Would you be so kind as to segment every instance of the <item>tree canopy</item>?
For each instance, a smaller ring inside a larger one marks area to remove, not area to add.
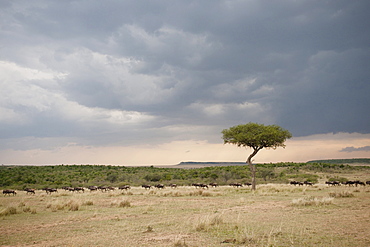
[[[256,169],[252,163],[252,159],[261,149],[266,148],[270,148],[275,149],[278,147],[285,147],[284,142],[288,139],[292,137],[292,134],[288,131],[279,126],[275,125],[266,125],[255,123],[249,123],[247,124],[239,125],[231,127],[222,131],[224,143],[228,143],[233,144],[238,146],[249,147],[253,149],[253,153],[248,157],[247,162],[250,166],[252,174],[252,189],[255,190],[255,177]]]
[[[291,133],[279,126],[275,125],[268,125],[266,126],[262,124],[252,123],[247,124],[234,126],[228,129],[225,129],[222,131],[224,143],[228,143],[238,145],[236,146],[250,147],[256,150],[260,150],[263,148],[271,148],[275,149],[278,147],[285,147],[284,142],[288,139],[292,137]]]

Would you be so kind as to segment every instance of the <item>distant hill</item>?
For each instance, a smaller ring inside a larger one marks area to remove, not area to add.
[[[171,167],[178,168],[200,168],[204,167],[221,166],[241,166],[246,165],[246,162],[199,162],[189,161],[187,162],[182,162],[176,165],[175,165]]]
[[[246,162],[204,162],[188,161],[186,162],[182,162],[176,165],[169,167],[178,168],[198,168],[216,166],[242,166],[246,165]],[[312,160],[305,163],[318,163],[339,164],[360,165],[370,165],[370,158],[354,158],[352,159],[334,159],[316,160]],[[170,166],[165,166],[168,167]]]
[[[333,159],[319,160],[315,160],[309,161],[306,163],[323,163],[340,164],[370,164],[370,158],[355,158],[351,159]]]

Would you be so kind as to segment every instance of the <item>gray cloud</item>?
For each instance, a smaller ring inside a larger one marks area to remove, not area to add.
[[[84,145],[96,145],[167,142],[172,140],[195,139],[219,142],[221,129],[250,121],[280,125],[298,136],[334,132],[370,133],[370,117],[368,113],[370,84],[370,55],[369,51],[370,35],[367,26],[370,20],[367,10],[370,6],[367,0],[352,1],[336,0],[322,2],[306,1],[182,1],[170,2],[106,1],[91,1],[87,4],[79,1],[39,1],[4,2],[0,11],[0,73],[2,98],[0,102],[0,137],[8,140],[1,148],[17,148],[18,138],[59,138],[55,145],[72,141]],[[34,141],[35,145],[44,148],[44,144]]]
[[[349,153],[358,151],[362,151],[369,152],[370,150],[370,146],[367,146],[355,148],[356,147],[350,146],[352,147],[347,147],[340,150],[340,152],[349,152]]]

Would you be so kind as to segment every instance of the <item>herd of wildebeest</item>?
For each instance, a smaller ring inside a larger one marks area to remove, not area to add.
[[[116,189],[123,190],[127,190],[131,189],[131,185],[124,185],[117,188],[110,186],[88,186],[87,188],[81,187],[68,187],[70,186],[61,187],[62,190],[73,192],[84,192],[87,190],[91,192],[94,191],[100,191],[104,192],[116,190]],[[370,181],[363,182],[358,180],[353,180],[355,181],[350,180],[345,182],[333,181],[328,181],[324,182],[329,186],[339,186],[343,185],[350,186],[363,186],[370,185]],[[217,187],[220,186],[216,183],[205,184],[203,183],[194,183],[190,185],[198,189],[209,189],[209,187]],[[167,185],[161,184],[151,185],[147,184],[143,184],[141,187],[147,190],[154,188],[160,189],[164,189]],[[314,183],[307,181],[302,182],[296,181],[290,181],[289,185],[300,186],[313,186]],[[8,189],[4,189],[3,192],[4,196],[11,195],[15,196],[17,194],[16,190]],[[239,183],[230,183],[229,185],[233,187],[251,186],[252,184],[248,182],[244,183],[245,184]],[[57,188],[46,188],[42,189],[47,194],[51,194],[59,191]],[[36,194],[36,189],[27,188],[23,190],[28,194]],[[176,184],[169,184],[167,186],[172,188],[176,188],[179,186]]]

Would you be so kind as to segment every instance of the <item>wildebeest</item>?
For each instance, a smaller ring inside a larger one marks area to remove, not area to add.
[[[45,190],[47,194],[50,194],[54,192],[58,192],[58,190],[54,188],[45,188],[41,190]]]
[[[75,187],[74,190],[75,191],[81,192],[80,191],[84,192],[85,191],[83,187]]]
[[[198,185],[200,186],[198,187],[203,188],[207,188],[208,189],[209,188],[207,184],[204,184],[202,183]]]
[[[98,187],[96,186],[88,186],[88,190],[89,188],[90,192],[93,191],[97,191],[98,189]]]
[[[122,190],[126,190],[131,189],[130,185],[122,185],[124,186],[120,186],[119,189]]]
[[[109,190],[107,186],[98,186],[98,189],[102,191],[103,192],[107,191],[108,190]]]
[[[177,184],[170,184],[169,186],[172,188],[177,188]]]
[[[153,186],[156,187],[158,189],[164,189],[165,187],[165,185],[163,184],[157,184]]]
[[[200,187],[200,183],[192,183],[192,187],[193,186],[197,188]]]
[[[301,186],[305,184],[302,182],[295,181],[291,181],[290,184],[292,185],[296,185],[294,186],[298,185]]]
[[[74,192],[75,190],[75,188],[67,186],[65,186],[63,187],[61,188],[67,191],[71,191]]]
[[[147,185],[145,184],[141,186],[146,189],[151,189],[152,186],[151,185]]]
[[[240,183],[230,183],[230,186],[237,187],[242,187],[244,186]]]
[[[107,189],[107,190],[114,191],[115,189],[116,188],[112,186],[108,186]]]
[[[216,183],[210,183],[209,185],[212,187],[218,187],[218,184]]]
[[[340,182],[338,181],[327,181],[324,183],[329,185],[327,186],[340,186]]]
[[[35,189],[27,188],[25,188],[24,191],[26,191],[26,194],[35,194]]]
[[[313,186],[313,183],[308,181],[304,181],[304,184],[309,186]]]
[[[16,194],[17,194],[15,190],[7,189],[5,190],[3,190],[3,194],[6,196],[7,195],[13,194],[14,197]]]
[[[252,184],[252,183],[247,182],[245,183],[244,184],[244,185],[249,186],[253,185]]]
[[[349,180],[351,181],[347,181],[343,184],[346,185],[351,186],[355,186],[357,187],[359,185],[365,186],[366,185],[365,182],[364,182],[357,180],[353,181]]]
[[[370,185],[370,181],[366,181],[366,185]]]

